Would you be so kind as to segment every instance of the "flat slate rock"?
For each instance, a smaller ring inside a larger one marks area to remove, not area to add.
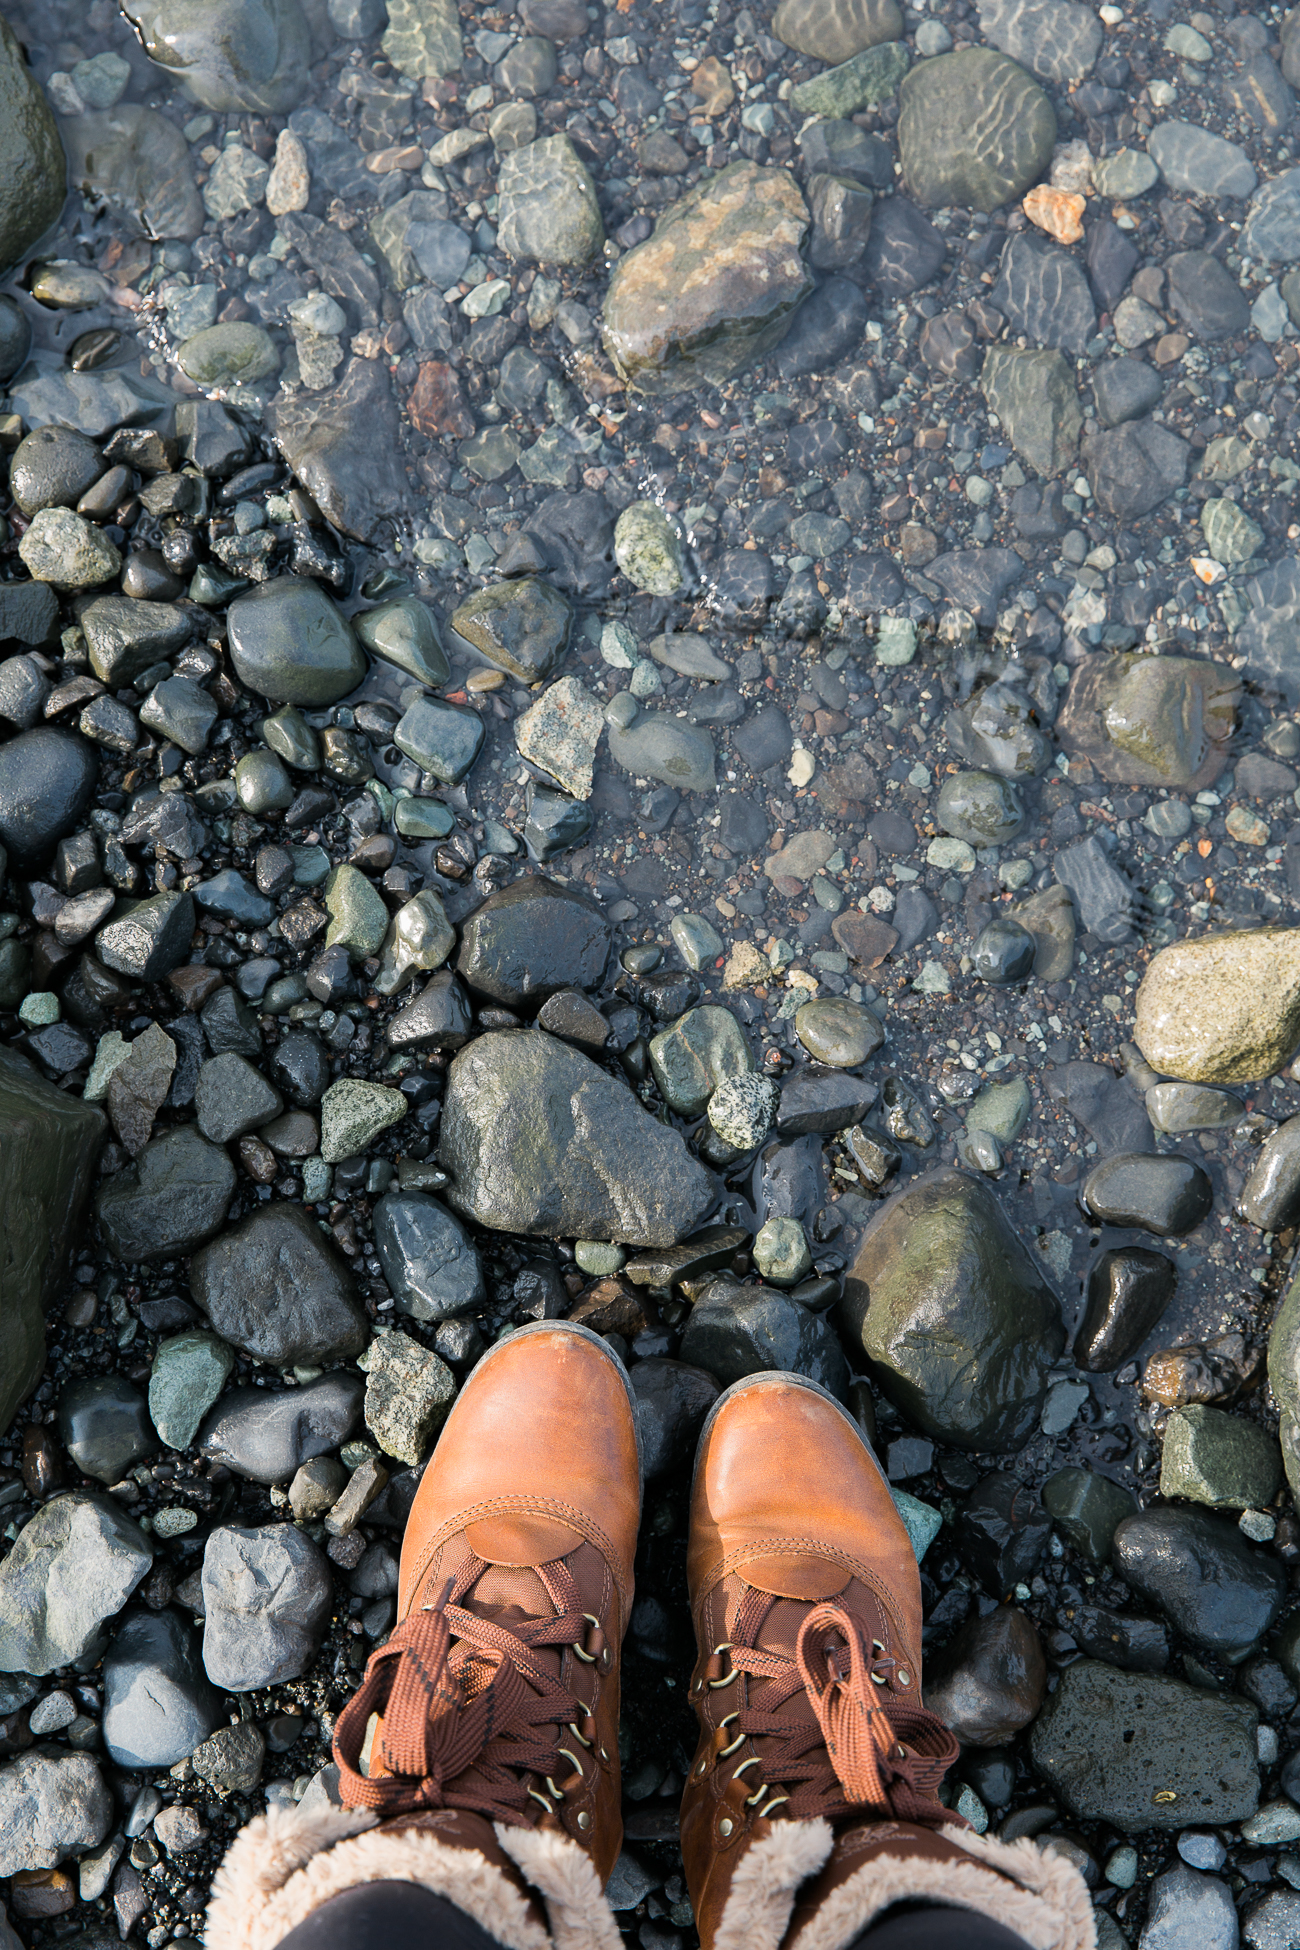
[[[1021,334],[1033,344],[1081,355],[1097,330],[1097,316],[1086,277],[1077,260],[1065,252],[1042,244],[1024,232],[1009,239],[1003,251],[999,277],[988,301],[1006,316],[1011,335]]]
[[[593,988],[599,984],[609,955],[613,931],[598,903],[585,894],[540,875],[522,877],[492,895],[464,923],[454,970],[472,992],[505,1008],[532,1010],[566,987]]]
[[[384,360],[353,358],[346,364],[339,384],[329,393],[305,391],[274,402],[264,416],[286,461],[332,526],[362,543],[373,540],[384,523],[409,509],[410,491],[403,466],[399,414]]]
[[[979,27],[986,40],[1043,80],[1058,83],[1080,82],[1089,73],[1101,49],[1104,36],[1102,24],[1094,10],[1073,0],[978,0]]]

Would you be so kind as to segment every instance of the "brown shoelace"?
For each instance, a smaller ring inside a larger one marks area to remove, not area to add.
[[[509,1824],[522,1825],[566,1791],[549,1785],[559,1768],[559,1728],[570,1727],[578,1751],[591,1744],[577,1728],[590,1709],[563,1687],[533,1650],[581,1646],[590,1624],[571,1575],[561,1561],[537,1568],[537,1574],[556,1607],[556,1615],[507,1628],[462,1607],[460,1601],[488,1566],[470,1557],[436,1605],[413,1611],[370,1658],[362,1685],[338,1719],[333,1746],[343,1803],[388,1815],[444,1808],[463,1809]],[[373,1744],[369,1776],[360,1771],[361,1754],[371,1716],[383,1716]],[[576,1786],[584,1769],[571,1752],[567,1786]]]
[[[857,1617],[832,1602],[813,1605],[800,1626],[794,1658],[760,1649],[756,1642],[775,1598],[751,1588],[741,1603],[726,1655],[737,1673],[765,1682],[762,1708],[743,1702],[729,1728],[737,1744],[742,1737],[764,1741],[760,1762],[769,1785],[752,1798],[763,1815],[785,1802],[789,1816],[837,1819],[866,1811],[932,1827],[947,1823],[966,1824],[936,1801],[937,1787],[960,1750],[957,1740],[932,1711],[888,1689],[897,1661],[878,1655]],[[806,1693],[816,1719],[812,1726],[781,1711],[799,1693]]]

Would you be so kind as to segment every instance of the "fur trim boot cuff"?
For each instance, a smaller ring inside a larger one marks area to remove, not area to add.
[[[311,1912],[343,1891],[374,1880],[413,1883],[451,1901],[507,1950],[620,1950],[619,1932],[590,1859],[577,1843],[559,1832],[482,1824],[486,1847],[469,1846],[463,1834],[437,1832],[439,1817],[382,1826],[373,1813],[330,1806],[309,1811],[274,1809],[248,1823],[234,1841],[214,1881],[205,1937],[206,1950],[272,1950]],[[541,1901],[534,1903],[520,1885],[521,1878]]]

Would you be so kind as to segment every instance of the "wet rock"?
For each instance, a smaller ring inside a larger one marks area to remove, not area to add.
[[[988,685],[965,705],[950,712],[944,723],[944,732],[949,742],[970,764],[991,770],[1009,778],[1028,778],[1043,770],[1050,758],[1051,744],[1033,721],[1031,700],[1010,685],[999,681]]]
[[[557,134],[542,138],[502,156],[498,181],[499,208],[498,243],[507,256],[551,265],[578,266],[586,264],[603,246],[604,232],[594,182],[567,135]]]
[[[355,617],[353,627],[360,641],[384,662],[404,671],[419,682],[435,689],[448,682],[450,671],[432,613],[426,604],[414,597],[403,597],[382,604]]]
[[[7,379],[20,370],[27,357],[31,341],[31,330],[27,318],[15,301],[7,295],[0,302],[0,379]]]
[[[1153,511],[1186,481],[1189,448],[1176,434],[1150,419],[1138,419],[1084,437],[1082,456],[1098,507],[1126,522]]]
[[[653,502],[634,502],[620,514],[615,530],[615,557],[619,567],[635,588],[659,596],[674,596],[686,585],[688,578],[684,545],[679,529],[666,511]]]
[[[636,1398],[643,1464],[647,1481],[651,1481],[684,1464],[691,1455],[704,1419],[720,1392],[713,1374],[682,1361],[655,1356],[636,1362],[629,1373]]]
[[[755,1064],[744,1035],[732,1011],[713,1004],[690,1010],[650,1040],[649,1051],[650,1063],[662,1095],[671,1108],[686,1116],[696,1116],[704,1110],[712,1094],[724,1081],[753,1072]]]
[[[966,1745],[994,1748],[1008,1741],[1038,1713],[1046,1691],[1047,1669],[1039,1634],[1031,1618],[1015,1607],[1003,1606],[990,1614],[972,1618],[943,1650],[928,1661],[923,1700]]]
[[[1254,929],[1212,934],[1175,943],[1154,956],[1137,994],[1134,1038],[1144,1057],[1161,1073],[1188,1081],[1215,1084],[1243,1083],[1270,1075],[1287,1062],[1300,1040],[1300,929]]]
[[[156,981],[187,961],[195,923],[193,899],[188,892],[160,894],[134,904],[129,910],[100,930],[96,940],[96,953],[105,966],[140,982]]]
[[[715,748],[708,730],[687,724],[666,711],[647,711],[625,728],[612,720],[608,724],[609,751],[613,762],[631,775],[655,779],[679,791],[712,794],[715,788]]]
[[[681,1344],[682,1360],[707,1371],[724,1387],[748,1375],[773,1370],[804,1375],[843,1400],[848,1388],[849,1370],[834,1330],[825,1316],[812,1313],[789,1296],[770,1287],[746,1286],[724,1277],[709,1284],[693,1307]]]
[[[1058,882],[1069,889],[1086,930],[1104,941],[1116,943],[1129,939],[1132,914],[1135,903],[1134,889],[1126,874],[1116,867],[1095,835],[1089,834],[1086,838],[1062,850],[1053,861],[1053,871]]]
[[[1126,1153],[1107,1158],[1087,1175],[1081,1194],[1083,1208],[1104,1224],[1138,1227],[1160,1235],[1178,1235],[1193,1230],[1212,1209],[1214,1189],[1203,1168],[1179,1156]]]
[[[445,969],[437,973],[416,1000],[406,1005],[387,1025],[386,1034],[390,1047],[397,1049],[425,1047],[435,1049],[458,1049],[468,1040],[472,1032],[472,1016],[468,997],[456,977]]]
[[[1217,258],[1203,250],[1174,254],[1166,263],[1169,307],[1196,337],[1212,342],[1246,331],[1250,323],[1250,306],[1246,296]]]
[[[224,1150],[205,1141],[195,1126],[185,1125],[152,1140],[134,1163],[106,1180],[96,1195],[96,1215],[111,1251],[124,1262],[176,1259],[206,1243],[219,1231],[235,1189],[235,1168]]]
[[[1271,1328],[1268,1347],[1268,1379],[1280,1411],[1279,1437],[1288,1479],[1295,1494],[1295,1485],[1300,1482],[1300,1278],[1292,1278]],[[1232,1367],[1222,1379],[1232,1382]],[[1200,1399],[1215,1399],[1214,1395],[1202,1393]],[[1215,1393],[1226,1394],[1228,1390],[1221,1388]],[[1144,1377],[1144,1388],[1150,1385]]]
[[[22,514],[33,515],[42,507],[74,506],[105,471],[105,462],[97,444],[69,427],[47,426],[34,429],[20,441],[10,462],[9,485],[14,500]]]
[[[1091,9],[1072,0],[980,0],[979,19],[982,34],[993,45],[1047,82],[1079,82],[1089,73],[1101,49],[1103,36],[1100,22]]]
[[[1019,793],[1011,782],[990,771],[957,772],[945,779],[936,802],[935,817],[946,832],[978,848],[1008,843],[1022,830],[1025,816]]]
[[[1193,1402],[1216,1402],[1223,1405],[1236,1400],[1256,1387],[1262,1379],[1265,1365],[1264,1350],[1238,1331],[1229,1331],[1200,1342],[1191,1342],[1157,1351],[1150,1357],[1142,1374],[1142,1391],[1147,1398],[1170,1408]]]
[[[305,390],[295,395],[279,395],[264,416],[288,465],[334,529],[361,542],[370,542],[385,530],[385,524],[409,510],[410,492],[403,463],[400,419],[385,361],[358,357],[348,360],[338,384],[330,392]],[[367,298],[367,286],[355,284],[350,264],[347,276],[330,276],[328,264],[321,280],[335,296]],[[374,277],[354,250],[357,268],[372,283]],[[305,219],[282,219],[283,224]]]
[[[427,1194],[414,1192],[385,1196],[376,1205],[373,1218],[376,1251],[398,1310],[420,1321],[439,1321],[475,1311],[484,1301],[484,1284],[478,1254],[459,1222],[437,1200]]]
[[[1093,381],[1094,395],[1100,417],[1106,426],[1112,427],[1151,413],[1163,397],[1163,382],[1156,371],[1139,358],[1122,357],[1101,362],[1095,370]]]
[[[0,272],[16,265],[58,219],[66,194],[65,159],[56,122],[44,93],[23,58],[22,48],[7,21],[0,22],[0,184]]]
[[[1276,1233],[1291,1225],[1300,1213],[1300,1118],[1291,1118],[1281,1125],[1263,1144],[1246,1180],[1238,1201],[1238,1210],[1241,1216],[1264,1231]]]
[[[797,84],[790,97],[800,115],[816,114],[828,118],[846,118],[857,111],[892,100],[909,65],[908,51],[895,42],[866,49],[807,81]]]
[[[1170,189],[1211,197],[1247,198],[1256,185],[1256,174],[1241,147],[1195,124],[1170,119],[1152,130],[1146,145]]]
[[[646,1246],[675,1244],[699,1222],[714,1197],[711,1176],[686,1153],[682,1137],[651,1119],[624,1085],[572,1049],[538,1031],[483,1035],[458,1054],[448,1072],[438,1159],[451,1178],[447,1201],[479,1224],[533,1236],[599,1239]]]
[[[383,54],[397,71],[417,81],[427,77],[440,77],[453,73],[461,66],[463,47],[455,0],[387,0],[388,27],[382,41]]]
[[[902,297],[930,282],[942,265],[946,250],[944,236],[908,198],[893,195],[875,203],[870,233],[861,261],[861,267],[877,290],[890,297]],[[815,293],[808,306],[817,302]]]
[[[485,730],[483,722],[475,711],[446,703],[441,699],[421,698],[410,705],[393,733],[393,743],[423,770],[444,784],[458,784],[472,768],[483,745]]]
[[[1229,1509],[1262,1509],[1272,1501],[1283,1471],[1277,1441],[1256,1423],[1212,1407],[1192,1405],[1171,1413],[1164,1432],[1160,1486],[1163,1497],[1182,1496],[1202,1504]]]
[[[366,672],[366,661],[349,624],[317,584],[307,579],[287,576],[274,579],[236,599],[228,613],[231,658],[241,682],[270,700],[311,708],[329,705],[356,687]]]
[[[224,321],[200,330],[184,341],[178,349],[177,360],[183,373],[198,386],[215,388],[242,385],[253,386],[279,369],[280,357],[275,342],[263,328],[248,321]]]
[[[891,1199],[867,1228],[845,1285],[839,1320],[851,1348],[861,1347],[892,1401],[926,1433],[956,1447],[983,1450],[1021,1447],[1037,1424],[1047,1387],[1047,1365],[1061,1353],[1065,1337],[1056,1300],[1006,1219],[994,1193],[983,1182],[945,1167],[927,1173]],[[940,1315],[946,1320],[942,1344],[918,1333],[918,1323]]]
[[[956,1534],[963,1561],[988,1590],[1000,1598],[1034,1575],[1048,1542],[1052,1526],[1033,1489],[1009,1472],[996,1471],[980,1480],[961,1506],[956,1517]]]
[[[1253,1905],[1245,1916],[1243,1936],[1249,1950],[1281,1950],[1300,1929],[1300,1900],[1289,1892],[1275,1889],[1260,1902]]]
[[[1159,1606],[1173,1627],[1196,1645],[1236,1665],[1253,1650],[1278,1615],[1285,1592],[1285,1574],[1277,1561],[1251,1548],[1233,1521],[1195,1511],[1161,1508],[1131,1516],[1119,1524],[1114,1541],[1114,1562],[1120,1576],[1135,1590]]]
[[[1207,1950],[1234,1950],[1238,1940],[1237,1912],[1227,1885],[1216,1877],[1201,1874],[1181,1861],[1151,1882],[1147,1922],[1141,1937],[1142,1950],[1176,1950],[1180,1944],[1196,1942]]]
[[[464,923],[455,972],[474,993],[507,1009],[531,1009],[566,987],[595,988],[604,972],[612,937],[610,927],[596,901],[541,875],[524,877],[493,894]]]
[[[450,1409],[456,1390],[455,1377],[438,1355],[395,1328],[376,1337],[357,1363],[367,1373],[364,1406],[366,1424],[384,1454],[414,1466],[424,1462]]]
[[[45,868],[58,840],[75,830],[90,805],[99,775],[99,762],[93,746],[73,732],[47,726],[35,726],[0,746],[0,838],[14,870],[32,872]]]
[[[79,1236],[93,1170],[106,1129],[103,1115],[41,1079],[26,1065],[0,1060],[0,1230],[6,1245],[0,1265],[0,1330],[6,1359],[0,1377],[0,1415],[12,1421],[15,1410],[40,1380],[45,1358],[44,1316],[63,1276],[69,1244]]]
[[[860,1123],[875,1103],[879,1091],[875,1084],[837,1072],[820,1072],[809,1068],[794,1073],[782,1084],[776,1127],[783,1137],[794,1137],[813,1133],[828,1135]]]
[[[792,175],[742,160],[701,183],[664,214],[651,238],[618,260],[602,310],[605,347],[626,381],[644,393],[674,393],[703,382],[720,383],[772,349],[783,338],[795,311],[812,289],[812,278],[799,252],[809,229],[809,214]]]
[[[1080,265],[1065,252],[1046,247],[1023,233],[1009,239],[1003,251],[999,278],[990,295],[990,303],[1003,313],[1013,334],[1022,334],[1033,344],[1080,354],[1097,329],[1096,314],[1086,278]]]
[[[350,1273],[302,1207],[279,1201],[261,1206],[218,1240],[200,1249],[190,1263],[190,1293],[217,1332],[233,1346],[271,1364],[284,1367],[309,1365],[356,1356],[370,1335],[366,1315],[354,1292]]]
[[[1181,1829],[1192,1823],[1220,1824],[1243,1820],[1256,1810],[1259,1790],[1255,1748],[1256,1710],[1242,1699],[1209,1693],[1171,1678],[1122,1672],[1093,1660],[1080,1660],[1067,1668],[1035,1724],[1029,1739],[1033,1764],[1069,1812],[1079,1818],[1105,1821],[1125,1834],[1139,1834],[1150,1828]]]
[[[1014,984],[1027,980],[1034,971],[1038,949],[1036,937],[1011,916],[997,916],[981,930],[971,948],[973,972],[977,979],[996,985]]]
[[[330,1572],[324,1554],[303,1532],[288,1524],[276,1524],[257,1529],[222,1527],[212,1531],[205,1547],[202,1571],[204,1611],[203,1662],[210,1680],[227,1692],[247,1692],[299,1676],[313,1660],[333,1604]]]
[[[204,1417],[217,1399],[236,1363],[233,1351],[216,1336],[199,1331],[182,1333],[160,1342],[150,1373],[148,1400],[150,1417],[164,1444],[174,1450],[188,1450]]]
[[[178,76],[192,97],[204,107],[222,112],[245,110],[275,114],[285,112],[301,99],[302,75],[312,58],[311,34],[299,0],[218,0],[199,14],[183,0],[133,0],[123,9],[152,60]]]
[[[353,1432],[360,1417],[363,1387],[355,1373],[341,1369],[280,1392],[249,1386],[229,1390],[203,1426],[198,1443],[199,1452],[211,1462],[222,1464],[245,1479],[265,1484],[288,1483],[306,1462],[337,1450]]]
[[[176,1612],[129,1612],[115,1633],[103,1662],[104,1709],[102,1725],[105,1748],[116,1766],[129,1770],[164,1769],[188,1757],[222,1722],[221,1700],[205,1674],[195,1633]]]
[[[1163,1672],[1169,1663],[1168,1635],[1164,1626],[1152,1621],[1121,1614],[1097,1606],[1071,1605],[1065,1613],[1065,1623],[1083,1653],[1126,1671],[1139,1672]]]
[[[284,1109],[284,1099],[250,1063],[233,1052],[211,1058],[200,1067],[195,1092],[195,1104],[200,1132],[213,1144],[225,1144],[269,1122]]]
[[[884,1043],[884,1028],[871,1009],[842,997],[816,998],[802,1005],[795,1014],[796,1035],[814,1060],[833,1068],[853,1068],[866,1061]]]
[[[1186,1083],[1155,1084],[1145,1092],[1146,1109],[1154,1129],[1175,1135],[1190,1131],[1226,1128],[1236,1123],[1244,1114],[1243,1101],[1229,1093]]]
[[[73,1492],[54,1498],[23,1526],[0,1570],[0,1672],[24,1672],[41,1675],[73,1662],[101,1644],[101,1626],[121,1609],[152,1563],[153,1550],[145,1534],[102,1493]]]
[[[1056,119],[1049,100],[1037,83],[1013,61],[990,48],[971,48],[922,62],[912,69],[901,87],[898,135],[904,174],[912,193],[927,207],[959,206],[988,212],[1028,189],[1048,167],[1056,137]]]
[[[117,1483],[135,1463],[156,1451],[158,1445],[143,1396],[127,1381],[115,1375],[85,1376],[68,1382],[61,1392],[59,1404],[60,1437],[80,1472],[108,1484]]]
[[[1091,1372],[1112,1372],[1130,1358],[1162,1317],[1174,1293],[1176,1278],[1175,1264],[1164,1255],[1141,1247],[1125,1247],[1103,1252],[1089,1274],[1086,1310],[1073,1347],[1077,1366]]]
[[[0,1873],[7,1877],[53,1867],[67,1858],[97,1847],[106,1838],[113,1821],[113,1799],[94,1760],[85,1753],[56,1758],[30,1753],[0,1770]]]
[[[1130,1083],[1102,1064],[1068,1063],[1051,1070],[1046,1079],[1049,1099],[1065,1106],[1069,1114],[1083,1124],[1104,1155],[1120,1152],[1137,1152],[1155,1149],[1151,1129],[1143,1104]]]
[[[772,34],[792,49],[827,63],[844,62],[863,49],[902,38],[903,18],[895,0],[835,0],[828,5],[821,0],[781,0],[772,18]]]
[[[567,648],[573,609],[564,595],[550,584],[531,577],[507,579],[476,592],[453,613],[450,626],[492,664],[530,685],[550,676]]]
[[[1093,1562],[1103,1564],[1108,1560],[1118,1525],[1135,1512],[1136,1506],[1133,1497],[1099,1474],[1082,1468],[1066,1467],[1049,1477],[1043,1488],[1043,1504],[1062,1533],[1074,1547]]]

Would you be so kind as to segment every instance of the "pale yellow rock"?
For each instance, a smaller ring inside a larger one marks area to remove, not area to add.
[[[1191,1082],[1229,1084],[1261,1080],[1283,1067],[1300,1046],[1300,929],[1271,928],[1218,933],[1173,944],[1157,953],[1137,993],[1134,1039],[1148,1062],[1163,1075]]]
[[[723,989],[739,989],[760,983],[771,977],[771,966],[766,956],[753,944],[743,941],[737,944],[726,963],[723,980]]]

